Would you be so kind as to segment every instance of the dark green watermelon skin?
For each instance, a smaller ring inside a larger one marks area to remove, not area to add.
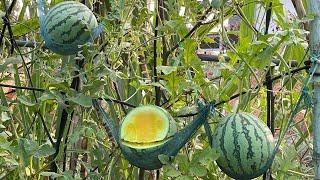
[[[251,179],[262,175],[271,166],[273,157],[273,151],[275,146],[272,134],[268,127],[259,120],[259,119],[252,115],[247,113],[239,113],[235,114],[232,114],[226,117],[221,121],[219,123],[213,136],[213,147],[217,149],[220,153],[220,158],[216,161],[221,170],[231,177],[237,179]]]
[[[78,2],[72,1],[66,1],[59,3],[50,9],[46,15],[45,20],[42,25],[43,27],[43,36],[49,49],[56,53],[63,55],[69,55],[74,54],[81,49],[78,45],[83,45],[88,42],[92,41],[92,30],[98,27],[97,20],[92,12],[89,8],[82,4]]]

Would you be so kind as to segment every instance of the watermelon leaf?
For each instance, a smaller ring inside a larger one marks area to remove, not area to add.
[[[198,164],[197,165],[191,166],[190,166],[189,170],[191,175],[201,177],[205,176],[207,173],[207,169],[204,167]]]
[[[92,98],[89,97],[81,93],[79,93],[74,97],[69,97],[69,100],[75,103],[85,107],[91,107],[92,105]]]

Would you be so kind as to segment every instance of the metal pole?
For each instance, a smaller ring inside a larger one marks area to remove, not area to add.
[[[273,69],[273,66],[271,66],[267,73],[266,77],[266,81],[268,81],[267,85],[266,83],[267,89],[267,125],[270,129],[272,133],[273,135],[274,133],[274,117],[275,119],[274,110],[274,99],[273,86],[273,82],[271,81]]]
[[[266,75],[266,79],[267,83],[266,82],[267,92],[267,98],[266,96],[267,104],[267,125],[272,132],[273,135],[274,131],[274,102],[273,85],[273,81],[271,81],[273,69],[273,63],[270,64],[272,65],[270,65]],[[266,21],[265,34],[268,34],[272,13],[272,1],[271,1],[266,8]],[[270,179],[272,179],[271,172],[271,167],[263,176],[263,180]]]

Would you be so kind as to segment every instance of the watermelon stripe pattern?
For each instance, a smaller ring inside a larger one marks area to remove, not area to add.
[[[72,6],[72,10],[77,10],[77,8],[82,9],[83,9],[83,5],[80,4],[74,5],[74,2],[71,2],[67,3],[61,3],[55,6],[55,7],[49,10],[56,13],[54,13],[48,14],[46,17],[46,23],[45,25],[47,26],[49,22],[50,22],[56,18],[57,16],[58,18],[60,13],[64,13],[64,11],[69,10],[70,6]]]
[[[97,21],[94,15],[90,9],[84,5],[78,2],[72,1],[65,1],[56,5],[50,9],[46,15],[45,21],[42,25],[45,32],[43,36],[46,42],[46,45],[53,51],[59,54],[64,55],[76,54],[80,50],[79,46],[91,41],[93,39],[92,32],[98,25]]]
[[[85,10],[81,10],[71,13],[69,13],[67,17],[65,17],[60,21],[59,22],[51,21],[52,22],[46,24],[50,24],[47,27],[47,31],[49,34],[56,30],[58,28],[62,26],[60,25],[64,25],[67,21],[71,19],[75,16],[76,16],[81,13],[85,12]],[[80,21],[76,21],[76,23],[80,24]],[[52,23],[54,22],[55,24]],[[74,26],[73,24],[72,26]],[[51,28],[48,28],[49,27]]]
[[[217,161],[217,163],[221,170],[231,177],[238,179],[251,179],[259,176],[265,172],[271,164],[272,160],[272,153],[274,149],[274,140],[271,132],[268,127],[257,118],[247,113],[235,113],[237,114],[232,114],[226,117],[221,121],[219,123],[214,134],[213,143],[213,147],[217,149],[221,155]]]

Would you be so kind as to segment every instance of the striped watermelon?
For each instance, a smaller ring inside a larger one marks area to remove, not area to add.
[[[92,30],[98,27],[97,19],[89,8],[81,3],[73,1],[66,1],[59,3],[50,9],[46,15],[44,21],[42,25],[43,31],[42,35],[43,35],[47,45],[52,51],[62,55],[66,55],[75,54],[80,50],[79,46],[91,41],[92,39]]]
[[[213,147],[217,149],[220,153],[220,158],[216,161],[221,170],[231,177],[237,179],[251,179],[259,176],[266,172],[272,163],[274,146],[275,146],[273,136],[269,128],[253,115],[246,113],[235,113],[237,114],[232,114],[224,118],[218,125],[213,136]]]

